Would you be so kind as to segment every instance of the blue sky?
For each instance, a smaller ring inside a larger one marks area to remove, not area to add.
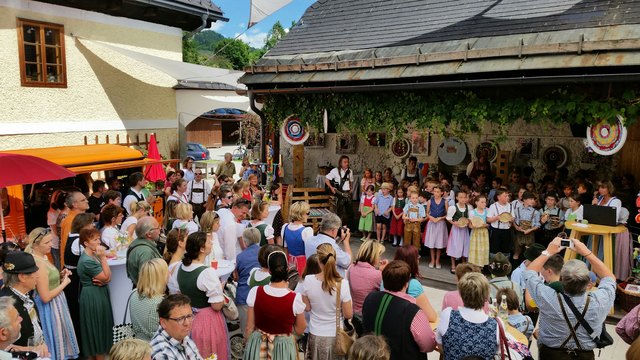
[[[240,39],[244,41],[253,47],[258,48],[263,46],[267,34],[275,22],[279,20],[284,27],[288,28],[293,20],[298,21],[305,11],[316,0],[295,0],[255,25],[250,29],[243,33],[246,30],[250,12],[250,0],[213,0],[214,3],[222,9],[225,17],[229,18],[229,23],[217,22],[212,25],[212,29],[222,34],[227,37],[235,37],[240,35]]]

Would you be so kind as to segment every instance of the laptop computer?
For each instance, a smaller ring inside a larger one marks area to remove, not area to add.
[[[587,220],[589,224],[593,224],[609,226],[617,226],[617,215],[615,207],[594,205],[589,204],[585,204],[583,207],[583,218]]]

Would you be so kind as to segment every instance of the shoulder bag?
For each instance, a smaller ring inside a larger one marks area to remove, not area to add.
[[[135,335],[133,329],[132,323],[126,323],[127,313],[129,309],[129,305],[132,295],[137,292],[137,290],[133,290],[130,295],[127,302],[122,323],[119,325],[114,325],[112,329],[113,337],[113,345],[121,341],[126,339],[135,338]]]
[[[337,287],[336,296],[336,333],[335,342],[333,350],[333,354],[339,356],[346,356],[351,346],[355,340],[356,335],[353,329],[348,332],[343,329],[340,325],[341,311],[341,304],[340,297],[341,285],[342,281],[338,281],[336,287]]]

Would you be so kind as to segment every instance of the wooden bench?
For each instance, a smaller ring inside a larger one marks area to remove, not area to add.
[[[300,201],[304,201],[308,203],[310,207],[310,214],[308,217],[308,222],[303,225],[308,226],[312,226],[314,230],[314,233],[317,232],[323,215],[330,212],[334,212],[334,206],[332,205],[331,196],[326,193],[324,188],[296,188],[290,184],[287,188],[285,200],[283,203],[283,207],[282,212],[285,223],[290,221],[289,212],[291,204]]]

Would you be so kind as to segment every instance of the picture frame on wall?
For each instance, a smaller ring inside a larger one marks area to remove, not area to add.
[[[413,155],[423,155],[430,156],[430,132],[413,131],[411,134],[411,147]]]
[[[356,145],[357,139],[356,135],[348,134],[338,134],[336,137],[336,154],[356,154]]]
[[[517,154],[520,159],[538,159],[538,147],[539,139],[529,138],[519,138],[517,141]]]
[[[368,134],[368,145],[374,147],[385,147],[386,145],[386,134],[384,133],[373,132]]]
[[[323,133],[311,132],[308,139],[304,142],[304,147],[309,148],[324,148],[325,146],[325,134]]]

